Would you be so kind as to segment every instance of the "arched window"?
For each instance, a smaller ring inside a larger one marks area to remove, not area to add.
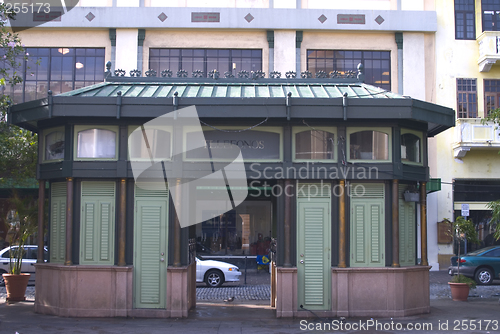
[[[324,130],[314,129],[312,130],[307,130],[295,133],[294,144],[295,142],[295,160],[335,160],[335,134]]]
[[[113,159],[116,159],[116,144],[117,140],[115,131],[99,128],[93,128],[85,130],[78,131],[77,140],[77,158]]]
[[[349,136],[349,156],[350,160],[389,160],[389,134],[384,132],[372,130],[364,130],[362,131],[352,132]]]
[[[144,134],[140,127],[131,132],[128,140],[129,154],[129,160],[146,159],[154,158],[155,159],[169,160],[171,157],[171,133],[163,130],[149,128],[144,130],[147,140],[147,144],[144,135]]]
[[[401,141],[401,159],[403,163],[407,162],[414,163],[422,163],[421,152],[421,145],[422,141],[420,136],[415,133],[409,131],[411,130],[402,130],[400,139]]]

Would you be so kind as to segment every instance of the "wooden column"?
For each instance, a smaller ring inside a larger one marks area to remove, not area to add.
[[[126,179],[121,179],[120,182],[119,205],[118,220],[118,254],[118,266],[125,266],[126,264],[125,258],[126,240]]]
[[[45,194],[45,180],[39,180],[38,208],[38,237],[37,235],[38,242],[38,246],[37,263],[44,263],[44,218],[45,212],[44,214]]]
[[[72,239],[73,230],[73,178],[70,177],[66,179],[67,192],[66,203],[66,248],[65,261],[65,265],[72,265],[72,250],[73,238]]]
[[[176,267],[180,267],[181,265],[181,248],[180,246],[181,242],[180,237],[181,239],[180,223],[177,214],[175,215],[174,224],[174,261],[173,266]],[[176,204],[175,207],[180,209],[181,205],[180,179],[177,179],[176,182],[177,191],[174,193],[176,194],[175,199],[174,198]]]
[[[421,182],[420,187],[420,203],[421,237],[421,266],[428,266],[427,243],[427,228],[426,205],[426,182]]]
[[[400,245],[399,244],[399,184],[399,180],[393,180],[392,187],[392,252],[393,260],[392,267],[400,267],[399,250]]]
[[[338,268],[346,268],[346,213],[345,209],[346,203],[346,197],[345,180],[340,180],[340,185],[339,206],[339,259]]]
[[[287,193],[288,189],[292,188],[292,181],[288,178],[285,182],[285,187],[283,193],[285,197],[284,228],[284,267],[292,267],[291,262],[291,257],[290,255],[291,251],[290,246],[291,248],[291,226],[292,210],[291,205],[292,201],[291,200],[291,196]]]

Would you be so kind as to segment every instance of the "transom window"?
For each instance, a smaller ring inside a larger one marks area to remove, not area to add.
[[[459,78],[457,81],[457,106],[458,118],[477,118],[477,84],[476,79],[466,79]]]
[[[415,131],[402,129],[400,138],[401,142],[401,159],[403,163],[418,163],[418,164],[422,163],[421,149],[422,141],[422,133]]]
[[[349,143],[348,141],[349,149],[349,160],[372,160],[385,161],[390,160],[389,131],[384,132],[380,131],[359,129],[361,130],[352,129],[348,129]]]
[[[130,133],[128,141],[129,153],[129,160],[153,159],[168,160],[171,158],[171,132],[166,131],[159,129],[148,128],[143,131],[141,127],[129,127],[129,133]],[[146,136],[147,140],[145,139],[144,136]]]
[[[294,131],[301,131],[295,133],[294,140],[295,153],[294,160],[335,160],[335,135],[332,129],[319,129],[321,128],[310,129],[302,127],[298,129],[294,129]]]
[[[65,143],[65,139],[64,128],[59,128],[57,129],[47,130],[45,137],[45,148],[44,160],[55,160],[64,159]]]
[[[21,63],[20,71],[22,72],[23,82],[12,87],[10,93],[7,89],[6,93],[11,95],[15,103],[25,102],[46,97],[48,90],[52,90],[54,95],[102,82],[104,80],[105,62],[105,48],[70,48],[61,47],[57,48],[25,48],[29,56],[29,60]]]
[[[324,71],[328,74],[333,71],[337,71],[343,75],[348,71],[355,71],[357,74],[357,67],[360,62],[364,65],[365,81],[367,83],[387,90],[391,90],[391,82],[390,51],[364,51],[360,50],[356,51],[342,50],[307,50],[307,70],[314,74],[320,71]]]
[[[155,70],[158,76],[164,70],[171,70],[174,78],[178,70],[186,70],[189,78],[195,70],[199,70],[203,72],[202,76],[207,77],[209,72],[215,69],[219,71],[222,78],[225,72],[230,72],[235,76],[240,71],[245,70],[249,72],[262,70],[262,50],[254,49],[149,49],[149,68]]]
[[[475,39],[475,9],[474,0],[455,0],[455,39]]]
[[[117,159],[117,132],[110,129],[102,128],[93,128],[87,127],[87,129],[81,128],[80,129],[76,128],[75,130],[77,137],[76,146],[77,144],[76,157],[78,159]]]

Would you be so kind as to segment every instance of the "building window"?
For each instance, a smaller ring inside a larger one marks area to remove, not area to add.
[[[44,160],[57,160],[64,159],[65,141],[65,137],[64,128],[62,127],[60,128],[47,130],[43,132],[46,133],[44,138],[45,142],[45,151]]]
[[[224,72],[231,72],[235,77],[239,71],[245,70],[249,72],[262,70],[262,50],[250,49],[154,49],[149,49],[149,68],[155,70],[160,75],[163,70],[171,70],[174,78],[178,70],[185,70],[190,77],[194,71],[199,70],[203,72],[203,77],[207,77],[209,72],[215,69],[219,71],[221,77],[224,77]]]
[[[485,111],[486,115],[489,115],[491,111],[500,107],[500,80],[484,80],[484,85]]]
[[[457,104],[458,118],[477,118],[477,86],[476,79],[457,79]]]
[[[333,71],[337,71],[341,74],[345,74],[348,71],[355,71],[357,74],[357,67],[360,62],[364,65],[365,81],[368,84],[374,85],[389,91],[391,90],[391,82],[390,51],[356,51],[334,50],[307,50],[307,70],[314,74],[320,71],[325,71],[328,75]]]
[[[305,127],[294,127],[293,131],[294,133],[293,143],[295,155],[294,158],[295,161],[304,160],[327,161],[332,162],[336,159],[335,154],[335,128],[317,128],[313,129]]]
[[[19,103],[47,97],[48,90],[52,90],[54,95],[102,82],[104,80],[105,62],[105,48],[62,48],[25,48],[29,56],[29,61],[23,61],[19,70],[22,72],[23,82],[12,87],[10,92],[7,89],[6,93],[11,95],[15,103]]]
[[[386,129],[378,131],[375,130],[351,128],[347,130],[348,135],[349,157],[350,160],[361,160],[382,161],[386,161],[390,160],[390,154],[389,137],[390,129]]]
[[[500,19],[500,0],[481,0],[482,16],[482,25],[483,31],[499,31]]]
[[[412,163],[421,164],[422,160],[421,150],[422,138],[422,134],[421,132],[403,129],[401,129],[401,134],[400,138],[401,142],[401,159],[403,163]]]
[[[117,129],[97,128],[85,127],[87,128],[75,127],[75,131],[77,138],[76,143],[77,147],[76,152],[76,159],[116,159],[117,155]]]
[[[128,148],[129,160],[137,160],[148,159],[146,160],[157,159],[154,161],[171,160],[171,132],[160,129],[154,129],[149,126],[143,131],[141,127],[129,126]]]
[[[474,0],[455,0],[455,39],[475,39],[475,9]]]

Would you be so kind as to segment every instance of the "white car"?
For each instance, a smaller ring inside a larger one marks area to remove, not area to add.
[[[219,287],[225,282],[238,282],[241,274],[238,267],[232,264],[227,263],[219,261],[209,260],[204,260],[196,256],[196,282],[205,282],[208,287]]]
[[[37,261],[38,246],[34,245],[25,245],[25,251],[22,262],[21,271],[23,273],[31,273],[30,283],[35,283],[35,269],[34,265]],[[0,250],[0,286],[4,286],[4,280],[1,274],[9,272],[9,264],[10,258],[9,251],[12,247],[8,247]],[[48,256],[48,250],[45,246],[44,251],[44,259],[46,263]],[[12,248],[17,248],[17,246],[13,246]]]

